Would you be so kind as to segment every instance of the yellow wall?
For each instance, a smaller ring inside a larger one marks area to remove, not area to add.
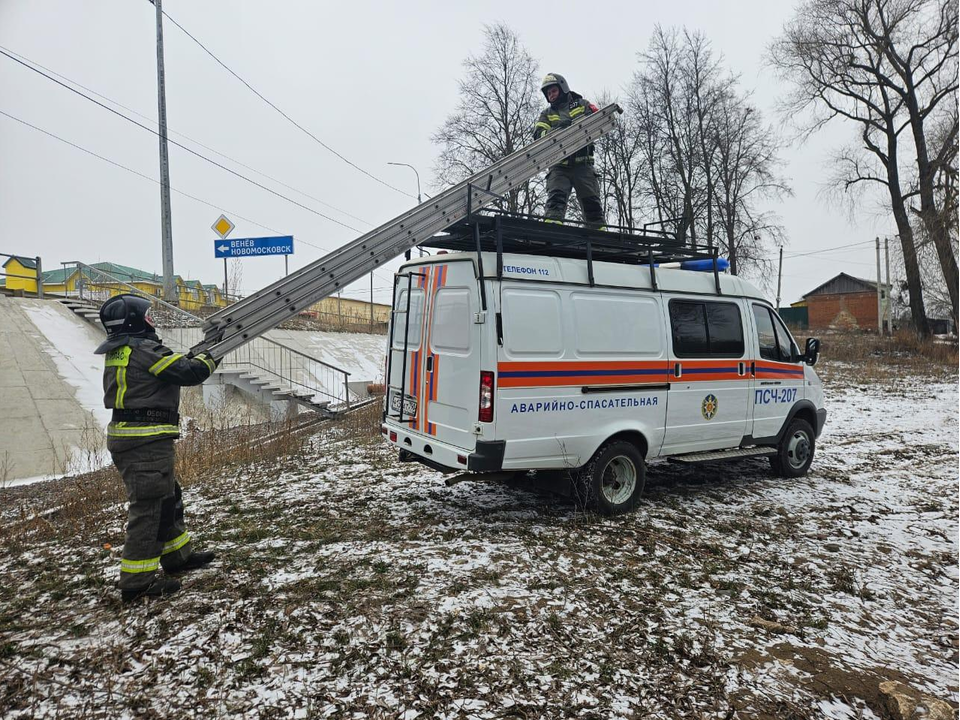
[[[323,299],[311,306],[308,312],[318,313],[323,319],[335,321],[341,316],[346,320],[354,322],[369,322],[370,316],[370,303],[356,299],[340,298],[334,295]],[[373,308],[374,323],[385,323],[389,321],[391,306],[374,303]]]
[[[6,288],[10,290],[22,290],[28,292],[37,293],[36,269],[26,268],[16,259],[12,258],[1,271],[7,274],[6,281]],[[22,276],[28,277],[10,277],[11,275]]]
[[[131,291],[129,285],[150,297],[162,298],[162,283],[150,281],[137,281],[121,284],[104,280],[85,278],[83,285],[84,297],[89,293],[93,297],[101,300]],[[185,310],[191,311],[210,306],[225,307],[226,303],[218,287],[209,291],[195,285],[188,285],[178,278],[176,282],[179,295],[179,306]],[[24,275],[34,279],[7,277],[6,288],[13,290],[24,290],[28,292],[36,292],[36,270],[25,268],[13,258],[2,271],[11,275]],[[66,278],[66,282],[44,283],[44,291],[55,294],[76,294],[78,290],[77,283],[79,275],[75,270]],[[212,292],[213,300],[207,299]]]

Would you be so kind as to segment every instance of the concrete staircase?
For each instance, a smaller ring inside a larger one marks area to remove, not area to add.
[[[99,305],[90,301],[68,298],[61,298],[56,301],[65,306],[77,315],[101,331],[105,333],[105,330],[99,318]]]
[[[217,386],[231,386],[271,407],[271,414],[277,419],[284,416],[295,415],[297,407],[304,407],[325,417],[332,418],[339,414],[340,409],[332,407],[330,401],[316,400],[316,394],[292,386],[275,377],[245,369],[229,368],[220,368],[204,388],[205,398],[214,394]]]

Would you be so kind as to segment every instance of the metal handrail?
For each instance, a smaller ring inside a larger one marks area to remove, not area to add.
[[[73,265],[104,277],[110,282],[128,289],[132,292],[192,320],[202,324],[203,318],[159,298],[146,293],[135,286],[120,279],[105,271],[88,265],[79,261],[70,261],[61,264]],[[248,352],[252,345],[246,345],[227,355],[223,360],[226,365],[247,365],[258,369],[291,386],[298,385],[316,394],[324,395],[339,401],[340,398],[319,387],[314,387],[306,383],[288,378],[275,370],[264,367],[248,359],[242,359],[235,356],[246,348]],[[256,339],[268,345],[275,346],[289,354],[301,357],[310,362],[343,376],[344,397],[342,401],[349,410],[351,400],[348,384],[349,372],[343,369],[313,357],[270,338],[262,336]],[[294,364],[290,363],[291,371]],[[90,279],[96,282],[96,277]]]
[[[251,361],[243,361],[241,364],[247,365],[272,375],[292,386],[299,386],[309,391],[315,395],[324,395],[339,402],[342,399],[337,395],[322,390],[318,390],[306,384],[288,377],[273,370]],[[349,408],[349,397],[346,401]]]

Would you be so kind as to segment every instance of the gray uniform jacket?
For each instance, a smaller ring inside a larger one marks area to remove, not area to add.
[[[153,440],[179,437],[179,425],[178,412],[181,386],[190,386],[202,384],[216,370],[216,362],[205,353],[190,357],[164,347],[155,335],[150,337],[122,337],[109,340],[97,348],[97,353],[105,355],[103,382],[105,408],[114,409],[114,418],[107,427],[108,447],[111,451],[130,448]]]

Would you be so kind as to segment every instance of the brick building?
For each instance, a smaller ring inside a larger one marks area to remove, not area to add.
[[[804,295],[802,303],[808,308],[809,329],[834,328],[876,330],[878,326],[877,282],[856,278],[845,273],[841,273]],[[883,302],[887,302],[887,293],[882,289]]]

